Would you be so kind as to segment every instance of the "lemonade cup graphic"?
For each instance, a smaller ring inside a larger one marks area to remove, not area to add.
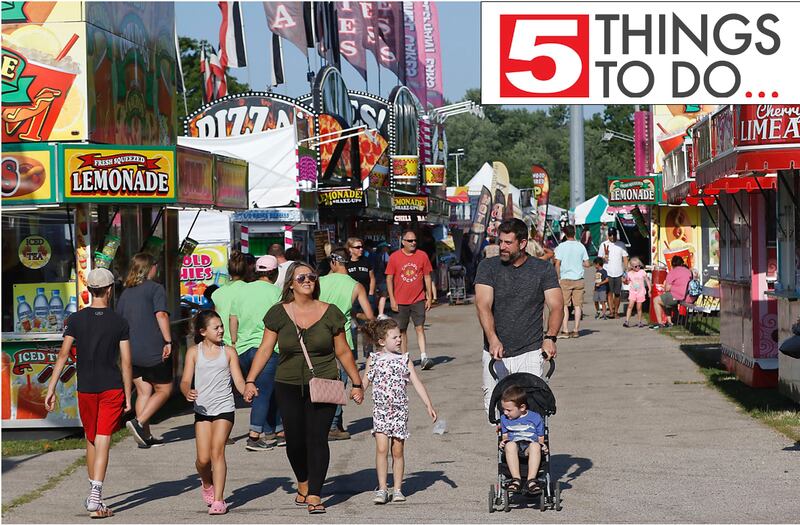
[[[73,72],[66,69],[60,65],[50,64],[31,60],[26,63],[24,70],[21,74],[32,79],[27,91],[31,101],[29,105],[4,107],[2,117],[4,122],[3,133],[4,140],[21,141],[43,141],[48,139],[63,107],[68,92],[77,75],[77,71]]]
[[[3,89],[3,141],[21,142],[45,141],[49,139],[64,106],[69,92],[79,72],[79,66],[66,56],[79,38],[75,33],[57,54],[59,43],[47,29],[34,26],[24,26],[5,38],[2,50],[4,68],[9,65],[9,75],[4,74]],[[74,97],[72,105],[76,104]]]

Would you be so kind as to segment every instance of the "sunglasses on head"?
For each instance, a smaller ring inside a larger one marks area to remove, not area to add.
[[[300,284],[303,284],[306,280],[307,279],[312,283],[316,282],[317,278],[317,275],[313,273],[305,273],[307,274],[302,274],[295,277],[295,281]]]

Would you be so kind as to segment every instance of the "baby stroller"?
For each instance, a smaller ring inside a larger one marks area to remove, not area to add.
[[[448,268],[449,286],[449,305],[462,304],[466,301],[466,270],[464,266],[457,264],[453,264]]]
[[[543,450],[538,473],[536,477],[542,490],[537,494],[532,495],[525,493],[529,497],[538,498],[539,508],[543,513],[547,508],[561,511],[561,483],[552,479],[550,456],[549,429],[549,416],[556,414],[555,399],[548,385],[548,381],[555,369],[555,361],[551,359],[549,369],[544,380],[530,373],[516,373],[499,377],[498,368],[505,370],[501,362],[490,360],[489,369],[493,377],[500,380],[492,392],[489,419],[490,423],[497,424],[497,445],[495,449],[498,456],[498,469],[496,482],[490,485],[488,499],[490,514],[499,509],[509,512],[512,494],[508,487],[512,479],[507,465],[504,451],[499,448],[502,437],[499,425],[499,418],[495,415],[502,412],[501,400],[502,394],[509,386],[523,387],[527,393],[528,409],[536,412],[542,417],[544,424],[544,441],[547,451]],[[520,473],[523,479],[529,478],[527,461],[520,460]]]

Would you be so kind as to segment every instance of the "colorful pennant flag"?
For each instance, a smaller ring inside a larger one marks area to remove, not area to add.
[[[242,68],[247,66],[245,41],[242,15],[241,10],[241,2],[236,1],[232,2],[221,1],[218,4],[222,14],[222,21],[219,34],[220,46],[219,59],[223,68]]]

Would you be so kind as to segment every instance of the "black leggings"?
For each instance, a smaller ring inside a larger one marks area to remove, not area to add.
[[[275,394],[278,407],[283,422],[286,442],[286,453],[298,482],[309,481],[308,495],[320,496],[327,473],[330,457],[328,435],[336,408],[335,404],[311,403],[308,385],[300,386],[275,382]]]

